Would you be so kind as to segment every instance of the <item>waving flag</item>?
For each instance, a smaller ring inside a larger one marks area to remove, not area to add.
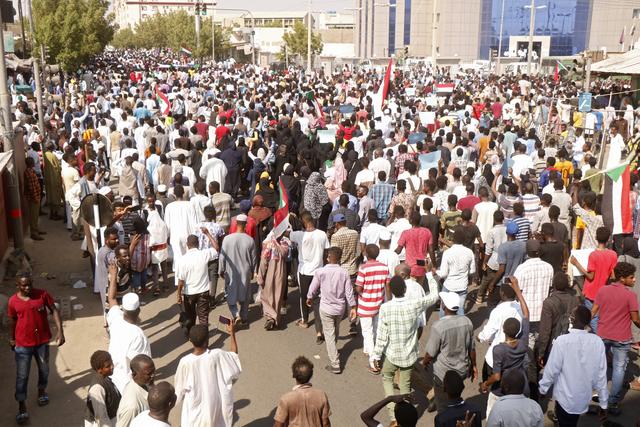
[[[383,81],[377,93],[373,97],[374,118],[382,117],[383,104],[384,105],[390,90],[390,82],[393,65],[393,59],[390,59],[387,67]]]
[[[192,51],[184,47],[181,47],[180,49],[180,53],[187,56],[191,57],[192,55]]]
[[[604,173],[604,179],[603,196],[601,208],[604,225],[611,230],[613,235],[620,234],[624,234],[633,232],[632,216],[631,211],[629,193],[630,195],[630,172],[628,162],[607,170]]]
[[[170,110],[170,103],[166,95],[161,91],[160,90],[158,86],[156,86],[156,100],[158,103],[159,107],[159,111],[161,115],[166,116],[169,114]]]
[[[319,121],[320,127],[324,127],[325,123],[324,116],[324,112],[321,105],[315,97],[315,93],[312,91],[306,92],[307,103],[313,108]]]
[[[289,227],[289,204],[287,191],[282,182],[281,177],[279,180],[279,190],[280,196],[279,201],[278,208],[274,214],[274,221],[273,234],[276,238],[283,234]]]

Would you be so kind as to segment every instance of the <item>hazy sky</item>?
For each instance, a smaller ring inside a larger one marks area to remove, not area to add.
[[[217,3],[219,8],[227,8],[240,7],[254,11],[297,11],[308,10],[308,0],[243,0],[239,2],[238,0],[218,0]],[[312,10],[331,10],[342,13],[344,8],[353,8],[355,4],[355,0],[316,0],[312,2]]]

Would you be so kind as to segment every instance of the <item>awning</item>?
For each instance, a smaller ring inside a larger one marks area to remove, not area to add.
[[[605,60],[592,64],[591,68],[591,72],[603,74],[632,75],[640,76],[640,49],[635,49],[620,55],[613,56]]]

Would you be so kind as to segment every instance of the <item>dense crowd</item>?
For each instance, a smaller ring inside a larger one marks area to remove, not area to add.
[[[38,129],[33,103],[14,95],[16,127],[23,131],[26,150],[25,190],[31,239],[45,240],[39,221],[40,209],[47,208],[51,220],[62,220],[93,270],[93,289],[105,306],[105,323],[110,335],[109,349],[95,351],[89,365],[96,372],[87,393],[86,426],[164,426],[175,403],[182,402],[182,426],[231,426],[233,418],[232,382],[242,373],[235,332],[253,321],[247,310],[254,301],[262,306],[264,329],[279,329],[294,312],[299,328],[313,327],[315,342],[326,345],[329,372],[339,375],[345,367],[336,342],[343,319],[353,336],[360,336],[369,364],[361,368],[381,377],[385,398],[361,414],[364,424],[377,427],[376,414],[386,406],[391,426],[416,426],[416,375],[433,385],[427,396],[437,426],[480,426],[485,415],[487,426],[543,426],[543,406],[549,418],[561,426],[576,426],[583,413],[595,413],[603,420],[621,415],[623,393],[640,391],[640,381],[630,377],[629,352],[640,349],[636,270],[640,265],[640,211],[635,160],[640,111],[628,84],[607,80],[593,81],[594,109],[583,113],[576,108],[578,89],[570,80],[541,75],[499,76],[482,72],[452,73],[446,68],[407,67],[385,74],[346,67],[307,74],[293,67],[282,73],[253,66],[225,63],[188,67],[165,51],[111,51],[50,87],[44,129]],[[29,419],[25,402],[30,359],[35,356],[39,369],[38,404],[45,405],[49,333],[45,307],[54,313],[60,343],[64,342],[62,323],[48,292],[34,288],[30,274],[21,271],[9,308],[17,366],[18,423]],[[194,349],[178,363],[174,384],[153,382],[154,364],[145,331],[139,327],[140,296],[147,291],[155,297],[173,291],[181,312],[178,321]],[[302,356],[291,365],[296,387],[277,402],[275,426],[330,426],[329,395],[311,386],[314,364]],[[218,304],[228,304],[229,351],[208,348],[209,311]],[[114,219],[96,229],[82,214],[82,200],[97,193],[109,203]],[[488,395],[486,409],[461,399],[466,386]],[[486,306],[489,316],[474,325],[466,313]],[[484,360],[476,355],[476,342],[489,344]],[[10,76],[10,89],[24,76]]]

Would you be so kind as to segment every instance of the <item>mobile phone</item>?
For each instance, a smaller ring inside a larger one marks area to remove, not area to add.
[[[219,323],[225,324],[226,325],[230,325],[232,320],[224,316],[220,315],[219,318]]]
[[[426,261],[424,260],[419,259],[415,261],[418,266],[424,266],[426,265]]]

